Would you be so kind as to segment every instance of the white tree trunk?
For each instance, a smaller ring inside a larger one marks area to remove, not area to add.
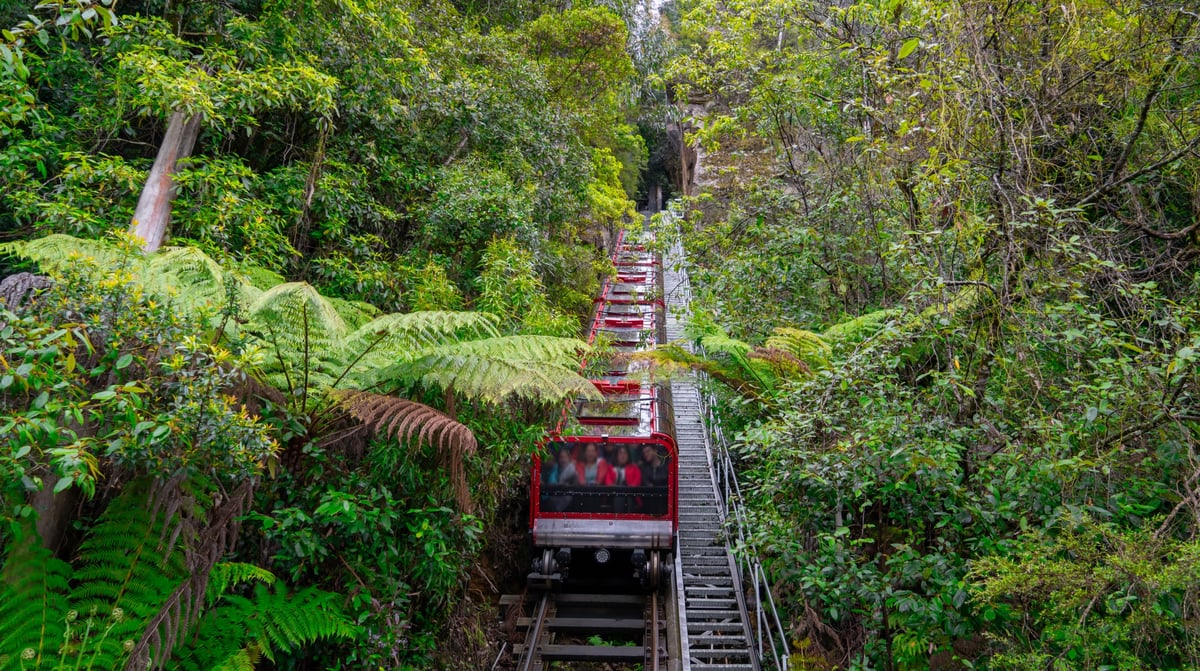
[[[178,110],[172,114],[164,137],[136,207],[129,231],[144,241],[143,249],[147,252],[156,251],[166,238],[174,192],[172,178],[179,161],[190,156],[200,130],[201,116],[197,114],[189,116]]]

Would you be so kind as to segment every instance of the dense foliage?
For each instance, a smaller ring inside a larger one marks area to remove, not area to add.
[[[503,512],[552,403],[593,389],[576,371],[584,344],[576,337],[607,264],[603,247],[632,208],[648,152],[636,124],[626,15],[603,6],[544,3],[222,0],[0,0],[0,240],[7,241],[0,267],[9,278],[0,325],[0,553],[6,560],[0,595],[0,668],[136,668],[167,663],[185,668],[251,668],[264,659],[282,668],[480,668],[487,655],[480,626],[495,582],[480,553],[507,551]],[[172,186],[165,194],[166,247],[145,255],[134,238],[161,164]],[[487,594],[469,588],[473,580],[494,584]],[[278,577],[297,588],[266,587]]]
[[[729,335],[761,348],[774,327],[821,329],[862,315],[875,324],[864,337],[832,344],[829,362],[777,388],[768,407],[739,404],[732,418],[745,424],[739,454],[751,487],[757,547],[773,569],[801,668],[886,668],[1105,669],[1194,668],[1200,661],[1197,627],[1198,442],[1200,239],[1200,27],[1195,13],[1178,5],[1135,2],[1002,3],[913,0],[850,3],[677,0],[669,8],[681,44],[666,76],[698,162],[685,227],[697,282]]]

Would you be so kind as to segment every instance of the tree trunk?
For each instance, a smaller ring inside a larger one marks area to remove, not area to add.
[[[171,178],[176,169],[179,161],[190,156],[200,130],[201,116],[197,114],[187,116],[183,111],[177,111],[172,114],[164,137],[137,205],[129,231],[143,240],[143,251],[155,252],[162,244],[166,237],[174,191]]]
[[[44,547],[56,553],[60,550],[74,517],[75,509],[78,504],[78,490],[73,486],[59,493],[54,493],[54,487],[59,480],[58,476],[48,470],[43,475],[43,485],[41,489],[30,496],[29,502],[37,514],[35,527],[41,543]]]

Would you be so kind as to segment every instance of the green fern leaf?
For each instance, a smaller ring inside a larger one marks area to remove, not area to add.
[[[221,562],[214,565],[210,573],[206,593],[206,600],[210,605],[216,602],[230,587],[247,582],[260,582],[270,585],[276,581],[276,576],[268,570],[251,564],[239,562]]]
[[[422,350],[463,341],[497,336],[497,318],[492,314],[473,312],[427,311],[402,314],[397,313],[380,316],[361,326],[346,339],[345,351],[350,359],[346,363],[361,371],[388,365],[399,359],[410,359]]]
[[[829,327],[822,335],[827,342],[837,344],[855,344],[860,343],[879,332],[889,321],[901,314],[901,310],[893,309],[887,309],[867,313],[855,318]]]
[[[181,669],[210,671],[215,668],[243,668],[259,654],[274,662],[276,653],[288,653],[315,642],[328,639],[351,640],[356,634],[356,628],[339,606],[342,596],[312,588],[290,593],[278,583],[272,588],[258,582],[249,597],[233,594],[226,594],[217,606],[206,613],[200,622],[194,639],[176,651],[176,660]]]
[[[470,397],[493,403],[500,403],[511,398],[532,399],[554,402],[578,396],[599,399],[599,394],[591,383],[577,373],[579,355],[584,346],[579,340],[546,336],[503,336],[431,348],[413,360],[399,363],[369,373],[362,381],[369,384],[391,380],[417,381],[422,384],[456,391]]]
[[[121,250],[106,241],[76,238],[65,234],[54,234],[38,239],[0,244],[0,252],[11,254],[37,262],[43,270],[60,272],[76,264],[80,258],[89,258],[96,264],[105,268],[115,268],[125,266],[136,269],[142,264],[143,258],[140,252]]]
[[[829,358],[832,352],[832,347],[819,335],[810,331],[786,327],[779,327],[774,329],[772,334],[764,344],[764,350],[777,350],[789,354],[812,368],[823,368],[829,366]]]
[[[125,656],[124,642],[139,640],[147,623],[181,582],[190,577],[181,552],[171,552],[164,542],[174,518],[164,513],[153,516],[144,504],[150,495],[148,483],[137,482],[127,485],[121,495],[112,500],[99,520],[80,547],[75,578],[76,585],[71,598],[74,608],[83,616],[112,622],[106,625],[109,629],[103,640],[96,643],[96,654],[114,663]]]
[[[64,644],[65,619],[68,609],[69,580],[71,575],[71,566],[55,558],[51,552],[41,546],[31,524],[21,526],[17,536],[10,541],[3,569],[0,573],[0,669],[36,668],[48,657],[57,658],[59,647]],[[19,658],[24,650],[31,650],[35,653],[33,662],[22,665]]]
[[[349,327],[331,302],[306,283],[285,283],[268,290],[249,306],[247,331],[256,335],[269,346],[271,353],[264,361],[263,370],[270,382],[279,388],[287,390],[303,387],[314,388],[331,386],[341,373],[345,339],[349,333]]]
[[[331,303],[338,314],[346,323],[349,329],[354,330],[369,322],[380,314],[380,310],[371,304],[360,301],[354,301],[337,298],[329,298]]]
[[[243,648],[237,651],[225,660],[212,667],[212,671],[254,671],[255,667],[255,658],[248,649]]]
[[[731,356],[744,356],[752,350],[752,346],[745,342],[730,337],[723,333],[714,333],[704,335],[697,339],[699,345],[709,354],[725,354]]]
[[[242,280],[232,273],[228,273],[216,262],[196,247],[172,247],[163,249],[148,257],[141,279],[147,290],[157,295],[168,297],[182,309],[191,312],[204,308],[217,308],[227,304],[231,293],[243,304],[252,304],[263,292]]]

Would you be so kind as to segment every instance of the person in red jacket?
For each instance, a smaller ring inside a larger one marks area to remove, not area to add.
[[[584,448],[583,459],[576,466],[576,472],[580,483],[590,485],[605,484],[610,476],[612,467],[604,460],[600,458],[596,443],[587,443]]]
[[[616,452],[615,465],[610,468],[604,484],[612,485],[636,487],[641,485],[641,471],[632,461],[628,445],[619,445]]]

